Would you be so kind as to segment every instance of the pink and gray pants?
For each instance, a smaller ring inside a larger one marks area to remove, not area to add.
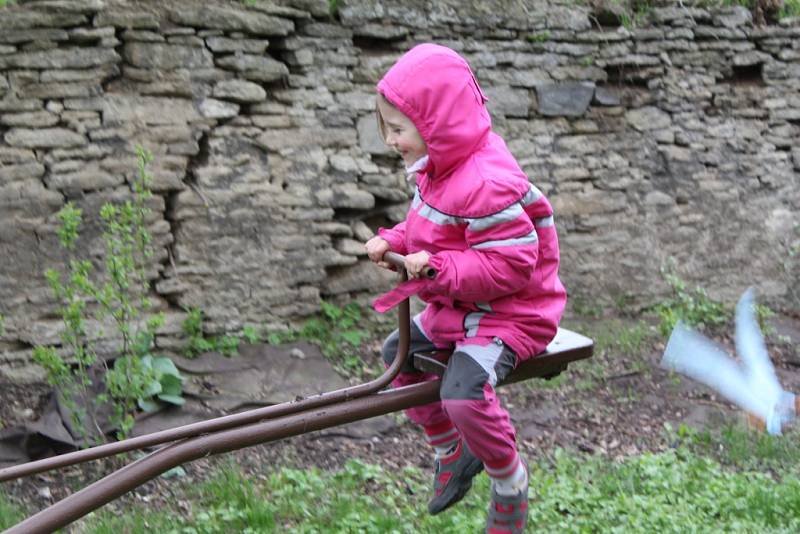
[[[410,353],[454,349],[443,377],[440,392],[441,401],[407,410],[408,418],[423,427],[428,442],[434,446],[455,443],[460,438],[464,440],[473,454],[483,462],[487,472],[491,477],[502,478],[513,473],[520,461],[516,446],[515,433],[507,411],[501,406],[494,389],[495,385],[506,377],[515,367],[517,358],[514,352],[497,338],[476,337],[466,338],[450,346],[435,345],[424,333],[418,315],[413,318],[411,326]],[[396,387],[437,379],[436,375],[415,370],[410,359],[392,384]],[[383,359],[388,366],[395,358],[399,340],[399,333],[396,329],[385,341],[382,350]]]

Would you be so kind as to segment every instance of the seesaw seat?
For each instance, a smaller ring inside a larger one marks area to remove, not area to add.
[[[499,385],[509,384],[533,378],[552,379],[566,369],[571,362],[591,357],[593,353],[593,341],[585,336],[564,328],[559,328],[556,335],[544,352],[523,362],[508,376]],[[443,351],[413,353],[413,367],[421,371],[434,373],[440,376],[444,373],[450,352]]]

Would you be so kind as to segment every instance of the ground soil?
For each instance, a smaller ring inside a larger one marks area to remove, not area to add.
[[[574,363],[566,373],[552,381],[534,380],[509,386],[498,391],[515,424],[522,453],[531,458],[550,455],[559,446],[612,459],[672,447],[665,423],[676,428],[682,423],[702,428],[714,427],[741,417],[739,412],[707,388],[667,373],[657,366],[664,349],[664,341],[654,335],[646,342],[627,352],[619,347],[600,348],[591,360]],[[285,466],[299,467],[312,465],[325,469],[338,469],[351,457],[392,469],[412,464],[427,470],[431,464],[431,452],[423,443],[420,431],[398,415],[398,424],[381,435],[360,439],[345,435],[313,433],[275,443],[253,447],[225,455],[199,460],[185,466],[184,482],[200,481],[218,464],[232,459],[245,470],[254,474]],[[120,458],[99,461],[2,484],[4,494],[34,511],[43,508],[123,465],[128,459]],[[769,350],[784,386],[794,391],[800,391],[800,316],[784,314],[776,318],[779,330],[768,339]],[[24,387],[4,384],[0,388],[0,419],[6,427],[26,419],[34,419],[48,390],[44,384]],[[163,477],[150,482],[107,506],[113,508],[144,502],[154,505],[174,500],[172,480]],[[566,327],[584,332],[623,329],[641,319],[584,319],[565,320]],[[376,340],[364,346],[364,358],[374,364],[380,343]],[[716,339],[730,347],[732,341],[722,332]]]

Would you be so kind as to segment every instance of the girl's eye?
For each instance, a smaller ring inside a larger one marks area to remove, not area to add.
[[[399,128],[392,128],[392,132],[395,134],[399,135],[403,131]]]

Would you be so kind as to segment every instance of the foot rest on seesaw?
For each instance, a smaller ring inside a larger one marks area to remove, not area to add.
[[[591,357],[593,353],[593,341],[589,338],[564,328],[559,328],[556,335],[544,352],[521,363],[517,367],[501,384],[508,384],[534,378],[552,379],[566,369],[571,362]],[[413,365],[417,370],[442,375],[446,368],[448,359],[451,353],[447,351],[435,351],[435,352],[413,353]]]

